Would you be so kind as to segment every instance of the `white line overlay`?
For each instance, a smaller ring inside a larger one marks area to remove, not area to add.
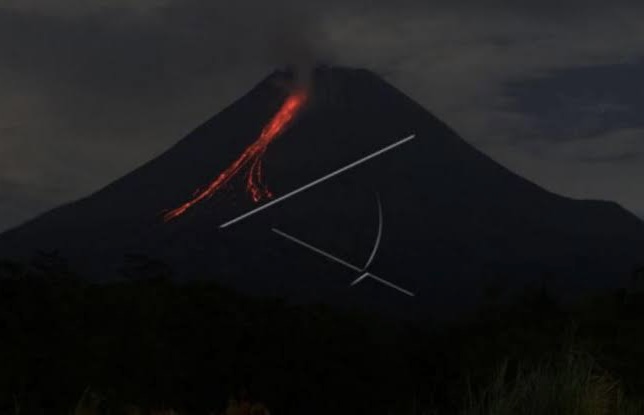
[[[363,274],[355,280],[349,285],[353,286],[356,285],[364,279],[368,277],[369,277],[369,273],[366,272]]]
[[[328,258],[357,272],[362,272],[362,269],[359,268],[339,258],[300,240],[277,229],[273,227],[272,231],[277,234],[310,250]]]
[[[355,271],[364,272],[359,278],[353,281],[350,285],[354,286],[366,278],[370,278],[411,297],[415,297],[415,294],[396,285],[384,279],[362,269],[327,252],[315,247],[276,228],[272,228],[273,232],[285,238],[310,250],[346,267]]]
[[[402,288],[390,282],[371,273],[366,273],[367,276],[381,283],[399,291],[409,296],[414,296],[414,293],[413,293]]]
[[[219,228],[225,228],[244,219],[293,196],[327,180],[337,175],[355,167],[369,160],[387,152],[415,138],[415,133],[375,152],[339,169],[305,185],[252,210],[229,221],[219,226]]]

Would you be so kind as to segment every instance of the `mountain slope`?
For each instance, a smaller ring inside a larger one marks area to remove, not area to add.
[[[268,148],[263,160],[266,183],[277,198],[414,134],[415,138],[222,230],[219,225],[257,207],[246,194],[242,176],[236,178],[222,191],[169,223],[163,223],[162,212],[180,205],[232,163],[257,136],[288,95],[291,72],[275,72],[248,93],[157,158],[91,196],[52,211],[0,236],[0,256],[26,256],[36,248],[59,251],[81,269],[99,279],[114,278],[126,252],[145,254],[171,263],[179,275],[214,278],[249,293],[283,296],[302,303],[319,301],[408,316],[447,315],[477,303],[485,289],[499,293],[547,276],[549,285],[568,298],[584,290],[622,285],[634,265],[644,258],[644,223],[614,203],[572,200],[548,192],[505,169],[458,137],[451,129],[383,80],[367,70],[320,67],[312,75],[309,102],[293,124]],[[284,236],[289,235],[352,264],[357,270],[336,262]],[[353,287],[349,284],[364,275],[359,271],[370,257],[376,241],[380,241],[368,271],[382,280],[366,276]],[[413,297],[386,284],[383,280],[412,293]]]

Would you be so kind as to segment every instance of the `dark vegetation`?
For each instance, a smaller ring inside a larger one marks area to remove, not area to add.
[[[250,400],[264,403],[275,414],[477,414],[546,413],[527,410],[531,395],[542,407],[557,392],[574,383],[579,396],[569,400],[593,406],[597,411],[563,412],[550,408],[548,413],[600,414],[627,413],[622,403],[644,396],[644,296],[635,277],[631,289],[605,294],[571,307],[561,307],[551,299],[545,287],[529,290],[514,306],[488,304],[476,320],[437,328],[428,324],[388,322],[317,306],[292,306],[275,299],[248,298],[209,282],[171,283],[171,272],[162,264],[139,257],[129,257],[121,282],[96,286],[76,277],[56,254],[44,254],[29,264],[4,262],[0,268],[0,414],[67,413],[78,404],[83,391],[93,391],[100,413],[127,413],[125,407],[135,404],[143,408],[181,408],[182,413],[221,413],[231,398],[243,393]]]

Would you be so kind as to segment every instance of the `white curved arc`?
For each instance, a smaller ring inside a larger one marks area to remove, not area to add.
[[[370,255],[365,265],[362,270],[366,270],[370,266],[374,259],[379,247],[381,241],[383,226],[383,220],[382,207],[380,197],[376,191],[376,195],[378,210],[378,221],[379,219],[377,235],[374,246]]]

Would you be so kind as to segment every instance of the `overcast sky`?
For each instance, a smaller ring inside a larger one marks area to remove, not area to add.
[[[319,62],[371,68],[449,124],[468,141],[509,168],[548,189],[571,197],[613,199],[632,211],[644,214],[644,6],[641,1],[473,1],[444,0],[352,1],[329,0],[308,5],[302,0],[247,1],[173,0],[1,0],[0,9],[0,231],[64,202],[89,194],[160,153],[247,90],[276,67],[293,62]]]

